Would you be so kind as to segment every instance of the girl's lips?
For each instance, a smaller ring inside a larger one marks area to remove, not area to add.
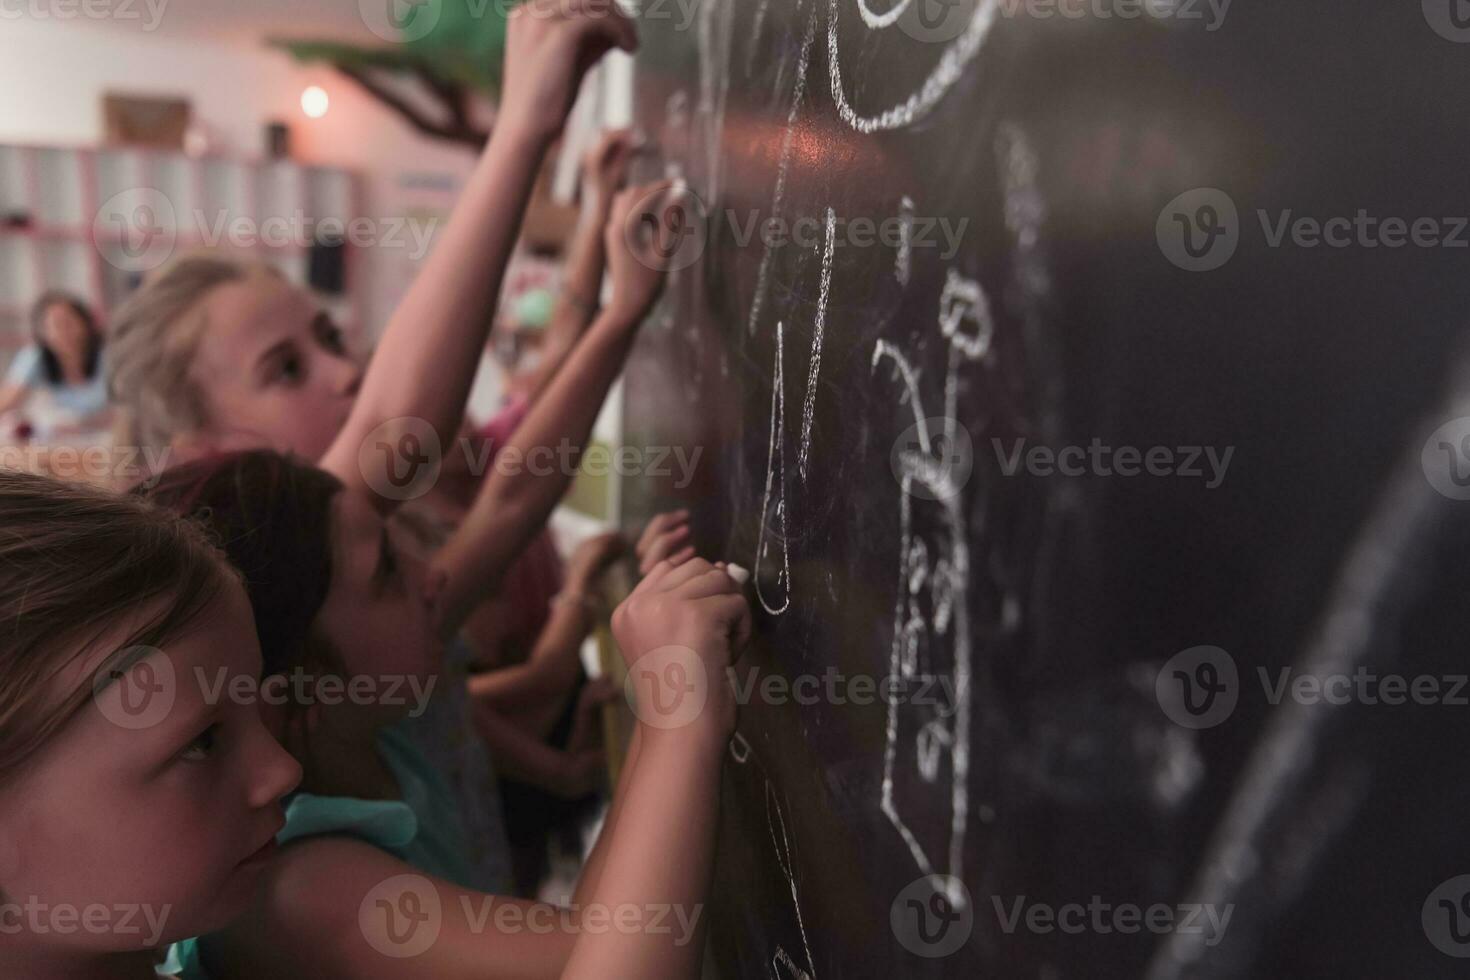
[[[265,862],[277,852],[278,848],[276,838],[285,825],[284,816],[279,816],[278,825],[264,845],[240,862],[240,866],[251,866]]]
[[[273,836],[267,843],[240,863],[240,867],[245,868],[254,867],[265,863],[277,852],[278,846]]]

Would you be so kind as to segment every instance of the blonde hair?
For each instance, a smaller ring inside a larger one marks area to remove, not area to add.
[[[40,476],[0,470],[0,663],[0,783],[15,773],[94,695],[93,678],[81,678],[58,694],[55,679],[76,661],[90,652],[119,622],[157,605],[155,611],[126,638],[114,641],[115,653],[141,647],[161,647],[186,631],[229,583],[240,578],[199,525],[143,501]],[[126,669],[110,655],[99,671]]]
[[[146,447],[166,447],[179,433],[202,429],[209,421],[205,395],[190,374],[207,322],[202,301],[216,288],[261,274],[278,275],[277,271],[262,263],[245,263],[203,255],[188,255],[161,269],[118,309],[108,338],[107,379],[111,399],[121,410],[120,443]]]

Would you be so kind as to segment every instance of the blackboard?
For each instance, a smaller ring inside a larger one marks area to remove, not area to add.
[[[712,955],[726,978],[1459,976],[1456,876],[1470,872],[1467,707],[1270,700],[1279,671],[1463,674],[1464,504],[1430,479],[1443,425],[1468,414],[1460,363],[1470,321],[1469,129],[1458,106],[1470,80],[1470,24],[1452,4],[952,0],[642,0],[635,118],[659,150],[638,176],[681,176],[695,195],[690,241],[630,363],[626,387],[627,443],[700,452],[692,478],[644,472],[626,480],[622,519],[633,527],[660,509],[690,506],[701,549],[755,568],[758,635],[741,668],[761,679],[837,676],[840,696],[750,695],[726,769],[713,912]],[[857,677],[946,680],[956,695],[861,703]],[[1184,713],[1214,686],[1230,692],[1224,719]],[[1170,909],[1150,928],[1115,911]]]

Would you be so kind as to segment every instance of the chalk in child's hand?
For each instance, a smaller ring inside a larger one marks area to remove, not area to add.
[[[726,574],[739,585],[745,585],[750,579],[750,572],[738,564],[730,563],[725,568]]]

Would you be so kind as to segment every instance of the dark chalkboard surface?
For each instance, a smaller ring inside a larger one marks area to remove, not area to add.
[[[702,549],[755,569],[758,635],[739,677],[794,684],[750,693],[727,767],[713,913],[714,954],[725,977],[1450,977],[1470,950],[1470,850],[1470,711],[1447,696],[1469,658],[1462,622],[1470,422],[1460,360],[1470,308],[1470,211],[1470,14],[1459,1],[1246,3],[1007,0],[643,0],[635,116],[661,153],[641,176],[682,175],[702,217],[628,370],[627,442],[702,451],[692,482],[643,475],[627,483],[625,522],[689,505]],[[1432,704],[1278,695],[1281,675],[1309,681],[1358,674],[1437,678],[1444,697]]]

